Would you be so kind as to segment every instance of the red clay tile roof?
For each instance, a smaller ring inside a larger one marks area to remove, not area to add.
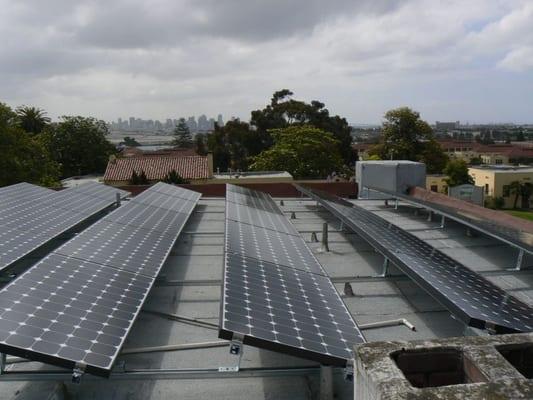
[[[150,156],[142,156],[140,157],[133,157],[119,158],[109,161],[104,176],[104,181],[108,182],[113,181],[128,181],[131,177],[134,170],[138,173],[144,171],[148,180],[162,180],[170,171],[175,170],[183,179],[207,179],[211,177],[207,157],[203,156],[181,156],[177,157],[165,156],[160,157]]]

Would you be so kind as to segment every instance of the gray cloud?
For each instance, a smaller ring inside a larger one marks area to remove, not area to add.
[[[97,0],[78,2],[67,0],[0,0],[0,78],[3,101],[38,105],[48,109],[53,116],[67,113],[92,114],[105,118],[135,115],[156,118],[203,113],[234,115],[247,118],[250,111],[265,104],[274,90],[289,87],[305,100],[318,99],[325,101],[332,111],[347,116],[351,121],[376,122],[388,108],[404,104],[414,105],[429,119],[470,119],[465,103],[470,103],[474,118],[484,118],[482,110],[487,109],[486,118],[531,118],[522,108],[509,109],[496,89],[517,93],[526,104],[533,102],[533,94],[524,92],[533,83],[533,38],[530,27],[533,6],[526,0],[451,0],[445,3],[428,0],[385,1],[261,0]],[[459,84],[463,97],[458,101],[456,91],[446,90]]]

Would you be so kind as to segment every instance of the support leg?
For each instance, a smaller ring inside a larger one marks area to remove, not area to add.
[[[384,277],[388,276],[389,264],[389,259],[386,257],[385,256],[382,267],[382,273],[378,276],[382,277]]]
[[[321,365],[320,370],[320,400],[333,400],[334,396],[333,393],[333,367]]]
[[[328,225],[325,221],[323,224],[322,235],[322,242],[321,251],[324,252],[329,252],[328,235]]]
[[[3,374],[5,370],[6,362],[6,354],[4,353],[0,353],[0,374]]]
[[[443,216],[445,215],[441,216],[441,221],[440,228],[442,228],[442,230],[445,226],[445,216]]]
[[[522,267],[524,255],[524,250],[522,250],[520,249],[518,254],[516,263],[515,268],[510,269],[513,270],[520,271]]]

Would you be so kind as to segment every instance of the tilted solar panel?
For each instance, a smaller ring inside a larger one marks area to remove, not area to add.
[[[519,300],[483,277],[412,234],[387,221],[373,213],[353,204],[348,205],[324,197],[321,192],[296,186],[303,192],[316,200],[395,264],[398,268],[449,310],[468,325],[482,329],[488,328],[498,333],[529,332],[533,331],[533,308]]]
[[[352,356],[352,346],[365,340],[328,276],[296,230],[268,195],[227,184],[226,199],[226,221],[224,279],[221,309],[219,337],[232,340],[236,334],[243,337],[243,343],[315,360],[325,364],[344,366]]]
[[[495,223],[488,220],[484,220],[472,214],[465,210],[459,211],[447,206],[424,200],[408,195],[374,187],[369,187],[369,189],[391,196],[393,198],[399,199],[414,205],[423,207],[427,209],[459,223],[479,231],[500,241],[504,242],[533,255],[533,234],[506,226]]]
[[[117,193],[122,197],[127,196],[127,192],[100,184],[91,183],[59,191],[55,191],[28,184],[15,184],[17,190],[8,191],[11,197],[5,196],[0,191],[0,271],[48,242],[62,233],[81,223],[91,216],[107,208],[115,202]],[[7,200],[2,203],[1,199]]]
[[[101,220],[42,260],[0,291],[0,351],[6,353],[69,368],[79,368],[89,373],[107,377],[132,326],[159,272],[188,217],[192,213],[195,203],[181,200],[189,206],[185,210],[180,203],[174,203],[183,213],[165,209],[154,219],[149,218],[140,226],[128,224],[127,220],[118,221],[131,209],[139,211],[145,206],[129,201],[109,215],[106,220]],[[179,219],[168,219],[169,213],[180,215]],[[163,223],[174,226],[166,231]],[[148,206],[152,211],[158,207]]]

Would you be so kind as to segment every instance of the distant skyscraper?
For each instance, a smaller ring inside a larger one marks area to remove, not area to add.
[[[218,114],[217,121],[218,126],[220,126],[220,127],[224,126],[224,124],[222,114]]]

